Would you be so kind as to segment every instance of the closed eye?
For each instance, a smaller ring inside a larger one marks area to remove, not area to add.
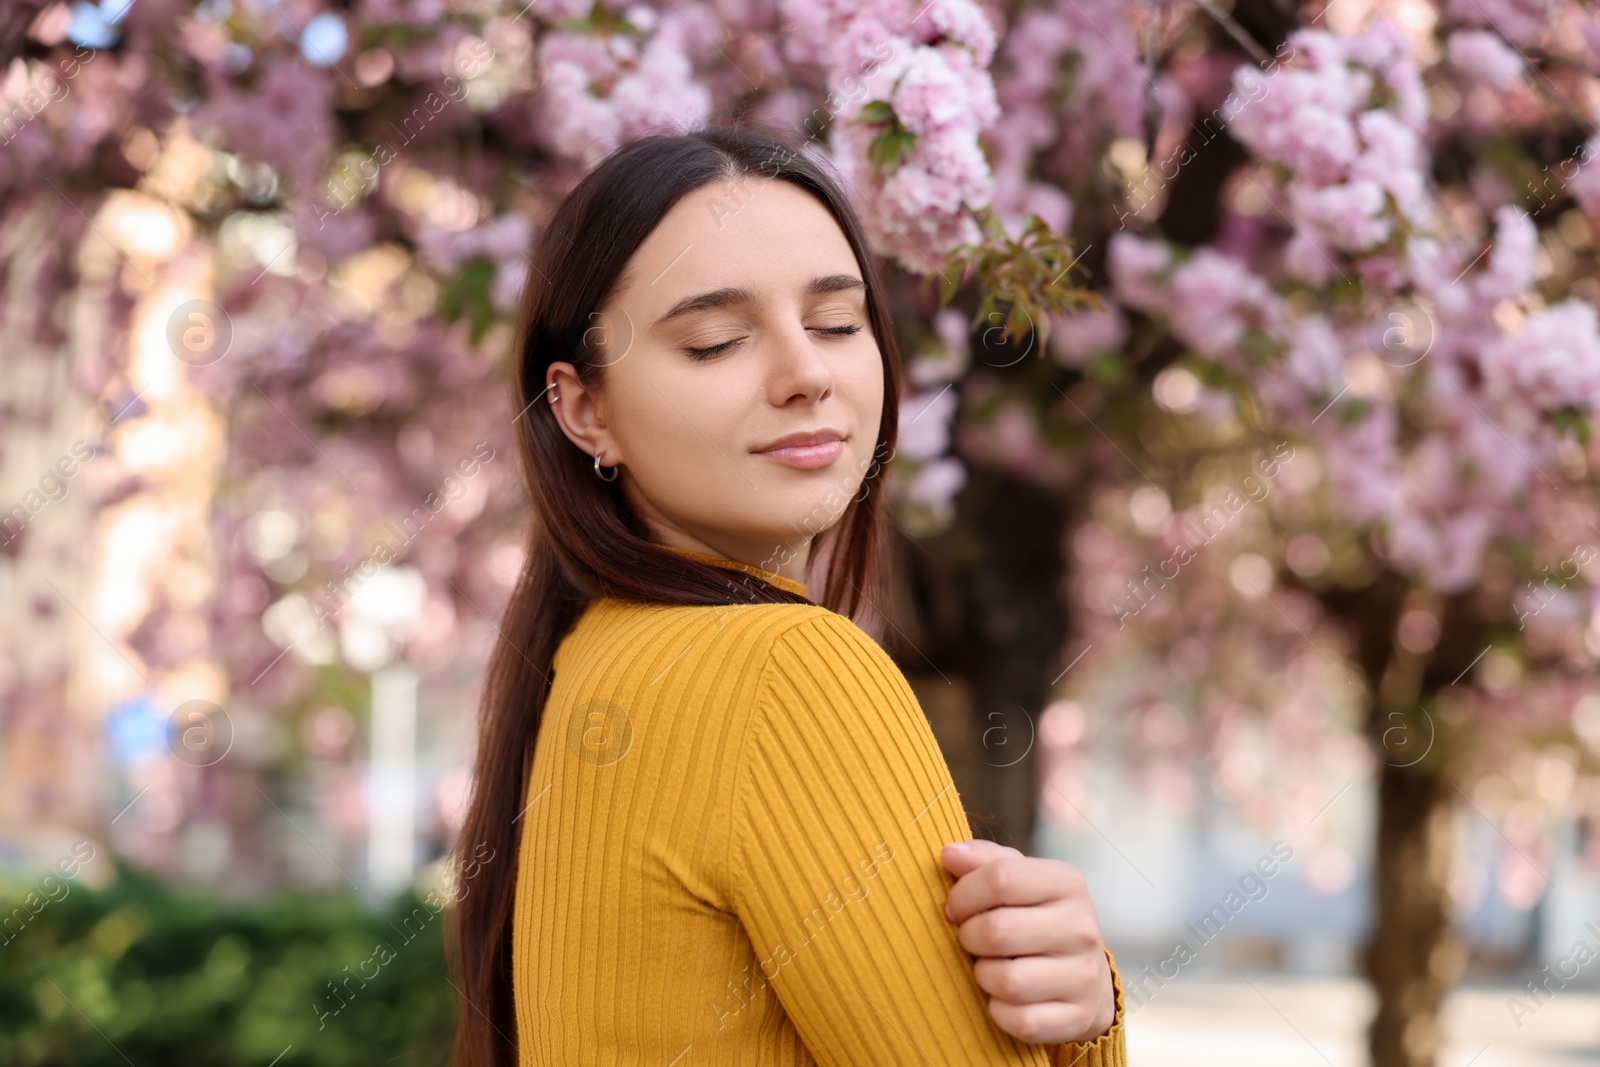
[[[729,349],[740,342],[743,338],[736,338],[717,345],[704,348],[685,348],[684,350],[692,359],[705,359]],[[862,326],[855,324],[850,325],[821,328],[815,328],[813,331],[832,336],[849,336],[860,332]]]

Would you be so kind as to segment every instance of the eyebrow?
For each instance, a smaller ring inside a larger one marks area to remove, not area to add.
[[[754,302],[755,296],[749,289],[742,287],[725,287],[686,297],[679,301],[653,324],[652,328],[659,327],[673,319],[698,311]],[[865,289],[865,283],[857,276],[846,274],[834,274],[815,278],[805,288],[806,295],[820,295],[854,289]]]

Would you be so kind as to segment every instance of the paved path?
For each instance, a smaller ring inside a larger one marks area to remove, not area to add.
[[[1366,1067],[1365,1027],[1375,1004],[1365,984],[1351,979],[1300,978],[1271,973],[1197,974],[1166,985],[1128,1021],[1128,1049],[1134,1067]],[[1509,986],[1477,986],[1457,990],[1447,1002],[1444,1023],[1446,1042],[1437,1067],[1600,1067],[1600,993],[1571,989],[1560,991],[1534,1014],[1522,1016],[1520,1029],[1506,1004],[1516,989]]]

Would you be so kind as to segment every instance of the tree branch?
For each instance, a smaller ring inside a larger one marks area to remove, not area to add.
[[[1230,14],[1219,9],[1212,0],[1196,0],[1197,6],[1222,27],[1257,63],[1264,64],[1269,62],[1271,58],[1264,48],[1252,37],[1243,28]]]

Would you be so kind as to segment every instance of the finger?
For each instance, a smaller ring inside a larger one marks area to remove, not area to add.
[[[988,1005],[990,1014],[1000,1028],[1020,1040],[1032,1043],[1070,1042],[1098,1036],[1090,1032],[1094,1021],[1092,1008],[1078,1004],[1058,1001],[1050,1001],[1028,1004],[1014,1004],[992,997]]]
[[[1100,940],[1097,922],[1091,910],[1071,901],[1020,907],[999,907],[983,911],[958,924],[958,939],[963,948],[977,956],[1002,957],[1046,954],[1091,956],[1099,951]]]
[[[988,994],[1009,1003],[1018,1004],[1057,1000],[1093,1005],[1098,1002],[1102,977],[1100,971],[1104,958],[1101,953],[1097,959],[1083,955],[1035,955],[1010,958],[981,957],[974,963],[974,973],[980,987]]]
[[[960,922],[972,915],[994,907],[1030,905],[1065,899],[1088,899],[1082,875],[1069,865],[1056,860],[1018,855],[995,859],[960,877],[948,896],[945,911],[952,921]]]
[[[1018,850],[989,841],[980,839],[964,842],[955,842],[945,845],[941,852],[941,862],[948,871],[959,878],[986,862],[1007,855],[1023,855]]]

